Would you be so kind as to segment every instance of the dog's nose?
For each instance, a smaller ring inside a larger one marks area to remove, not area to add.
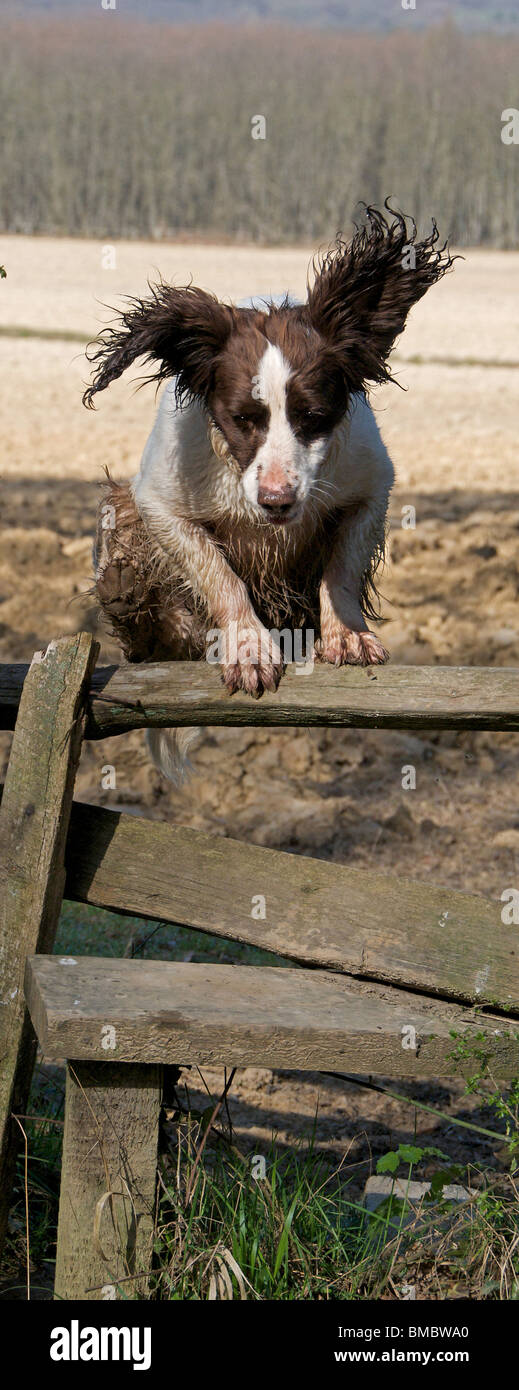
[[[260,485],[258,489],[258,503],[266,509],[278,512],[288,511],[293,505],[295,500],[296,494],[294,488],[288,484],[280,488],[267,488]]]

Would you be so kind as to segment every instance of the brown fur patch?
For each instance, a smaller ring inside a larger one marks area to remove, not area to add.
[[[104,485],[98,509],[94,590],[111,631],[129,662],[154,661],[197,658],[205,652],[204,628],[182,584],[172,577],[166,556],[152,540],[137,510],[129,485],[116,483],[107,473],[108,483]],[[115,525],[105,526],[106,518],[111,519],[113,509]]]

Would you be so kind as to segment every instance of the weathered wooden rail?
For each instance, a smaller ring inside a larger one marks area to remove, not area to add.
[[[373,671],[316,667],[311,675],[289,669],[278,692],[258,700],[224,694],[217,670],[198,663],[96,669],[96,644],[85,634],[55,643],[33,664],[0,667],[0,725],[15,730],[0,814],[2,949],[0,965],[0,1231],[5,1219],[16,1148],[13,1115],[25,1113],[37,1035],[46,1057],[67,1060],[67,1091],[55,1292],[65,1298],[124,1297],[126,1279],[140,1298],[147,1294],[153,1236],[158,1125],[164,1071],[171,1066],[215,1063],[390,1074],[412,1078],[459,1075],[470,1069],[470,1042],[485,1054],[494,1075],[505,1078],[519,1073],[519,955],[515,925],[507,925],[501,901],[301,857],[71,801],[82,738],[103,738],[139,727],[199,724],[304,725],[513,730],[519,729],[519,672],[511,668],[379,668]],[[62,897],[190,927],[261,947],[288,963],[264,968],[51,956]],[[250,909],[257,894],[265,899],[265,916],[258,918]]]
[[[290,665],[276,694],[266,692],[258,702],[240,692],[229,698],[222,685],[218,668],[207,663],[177,663],[97,668],[92,678],[86,704],[85,738],[99,739],[138,728],[197,725],[250,726],[328,726],[344,727],[519,730],[519,672],[516,668],[422,667],[335,668],[316,665],[310,675]],[[0,728],[13,730],[28,665],[0,666]]]
[[[65,897],[74,900],[151,919],[170,921],[262,948],[299,963],[470,1003],[488,1004],[506,1010],[519,1009],[518,933],[501,921],[502,904],[478,896],[371,872],[287,853],[74,802],[67,846]],[[265,897],[267,917],[258,919],[251,917],[251,892]]]
[[[207,1064],[259,1065],[306,1070],[352,1070],[413,1078],[455,1075],[453,1031],[468,1039],[481,1031],[481,1018],[456,1006],[407,992],[370,985],[328,972],[269,967],[156,962],[119,959],[36,956],[28,959],[25,980],[26,997],[45,1056],[53,1061],[65,1057],[97,1063],[108,1050],[113,1060],[166,1065]],[[519,1070],[519,1037],[502,1016],[491,1012],[484,1019],[493,1066],[497,1073]],[[401,1047],[405,1029],[414,1031],[413,1048]]]

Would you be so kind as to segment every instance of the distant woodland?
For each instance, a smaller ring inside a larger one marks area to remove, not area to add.
[[[387,195],[425,229],[434,213],[442,232],[459,245],[517,246],[519,239],[519,145],[501,142],[502,111],[519,105],[519,37],[462,33],[450,21],[426,32],[403,28],[386,34],[288,28],[259,23],[233,28],[215,24],[179,27],[119,18],[100,9],[89,18],[40,17],[32,22],[3,20],[0,71],[0,228],[5,231],[103,237],[175,237],[183,234],[268,243],[327,240],[340,228],[349,229],[360,200],[381,205]]]

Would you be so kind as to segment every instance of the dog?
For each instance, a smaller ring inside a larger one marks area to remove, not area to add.
[[[376,619],[376,573],[383,559],[388,501],[395,474],[366,395],[370,384],[392,380],[387,359],[413,305],[454,263],[433,222],[431,235],[419,241],[415,222],[386,204],[385,214],[369,206],[349,243],[340,238],[312,263],[313,277],[304,304],[286,297],[229,305],[191,284],[183,289],[159,282],[145,299],[131,299],[115,325],[107,327],[87,353],[95,372],[83,398],[86,405],[140,357],[154,367],[146,380],[167,383],[137,477],[126,489],[110,484],[115,523],[101,531],[96,553],[96,592],[130,660],[204,657],[209,639],[219,634],[222,678],[230,694],[241,689],[256,697],[277,687],[285,666],[278,628],[317,633],[311,652],[327,663],[367,665],[385,663],[388,654],[365,620]],[[186,732],[157,730],[149,739],[154,757],[166,775],[178,781],[186,748]]]

